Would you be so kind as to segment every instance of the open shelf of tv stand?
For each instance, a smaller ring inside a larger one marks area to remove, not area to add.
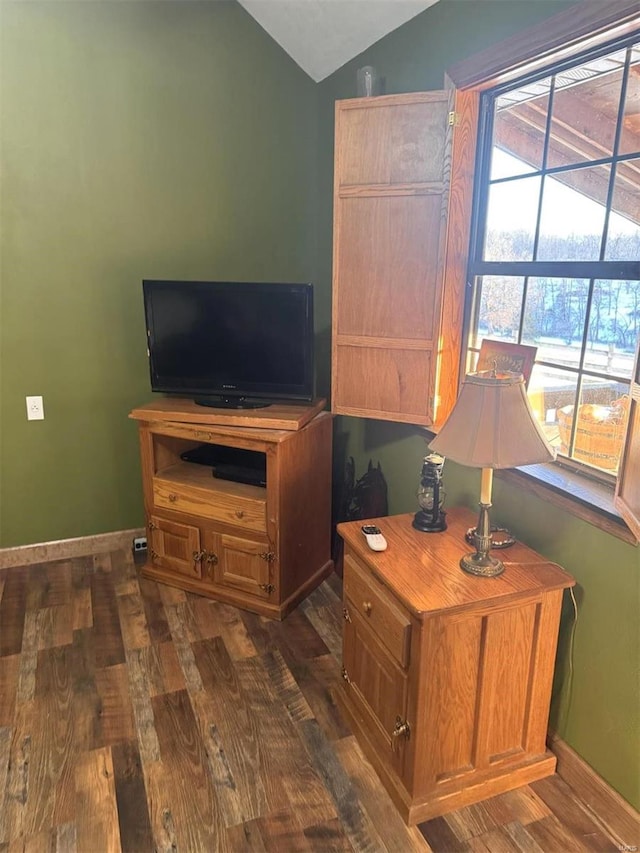
[[[175,399],[138,407],[129,416],[138,421],[149,556],[141,574],[156,580],[232,604],[274,619],[282,619],[334,569],[330,554],[331,524],[331,457],[332,415],[314,407],[277,407],[265,418],[266,409],[250,411],[195,409],[185,400],[183,410]],[[266,465],[266,486],[215,478],[211,466],[182,460],[181,454],[203,444],[245,449],[264,454]]]

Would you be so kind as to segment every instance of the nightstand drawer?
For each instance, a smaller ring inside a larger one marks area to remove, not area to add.
[[[374,576],[347,551],[344,561],[344,593],[351,605],[365,620],[383,644],[402,667],[407,668],[409,661],[411,622],[407,613]]]

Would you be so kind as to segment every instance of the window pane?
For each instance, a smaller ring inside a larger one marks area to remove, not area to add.
[[[520,277],[494,276],[485,276],[479,279],[479,306],[478,325],[474,345],[479,346],[485,337],[512,342],[517,342],[520,319],[524,279]]]
[[[537,360],[551,361],[555,364],[579,367],[589,288],[589,281],[585,279],[541,278],[532,277],[528,281],[523,327],[522,343],[538,346]]]
[[[540,365],[536,365],[533,370],[528,391],[529,398],[536,417],[543,426],[547,438],[554,447],[560,450],[561,438],[559,431],[558,420],[561,410],[566,407],[573,407],[577,393],[577,375]]]
[[[623,122],[619,148],[620,154],[640,153],[640,44],[632,47],[632,57],[627,86],[623,118]]]
[[[567,406],[558,413],[559,430],[561,441],[561,452],[579,461],[604,471],[615,473],[618,467],[628,414],[628,394],[629,386],[585,377],[583,384],[573,445],[569,446],[575,411],[574,406]]]
[[[613,151],[625,56],[624,51],[611,56],[592,60],[556,75],[552,114],[548,158],[548,167],[564,166],[599,159],[612,155]]]
[[[526,261],[532,260],[541,178],[535,177],[519,179],[492,185],[489,192],[486,238],[484,253],[484,260],[503,260]]]
[[[585,357],[585,368],[616,376],[631,379],[636,345],[640,332],[640,281],[619,281],[595,280],[594,285],[588,332],[588,348]]]
[[[634,159],[627,161],[619,162],[617,166],[612,203],[612,211],[609,218],[605,260],[621,260],[636,261],[640,260],[640,159]]]
[[[545,80],[533,82],[505,94],[498,98],[495,105],[493,146],[491,170],[491,179],[524,174],[542,169],[545,130],[549,100],[550,78]]]
[[[537,260],[592,261],[599,260],[605,216],[610,170],[610,165],[571,170],[545,179]]]

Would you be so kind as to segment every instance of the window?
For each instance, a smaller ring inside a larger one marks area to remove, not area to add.
[[[483,338],[537,346],[536,360],[528,391],[535,412],[560,459],[592,475],[613,481],[619,468],[628,416],[635,353],[640,334],[640,36],[636,33],[621,40],[482,92],[476,185],[469,271],[473,288],[468,313],[467,370],[473,370]]]

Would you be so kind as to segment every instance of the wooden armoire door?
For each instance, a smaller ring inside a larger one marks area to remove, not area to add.
[[[452,111],[453,92],[439,91],[337,101],[336,106],[334,213],[332,386],[332,410],[336,413],[426,425],[433,424],[442,337],[442,303],[454,115]]]

